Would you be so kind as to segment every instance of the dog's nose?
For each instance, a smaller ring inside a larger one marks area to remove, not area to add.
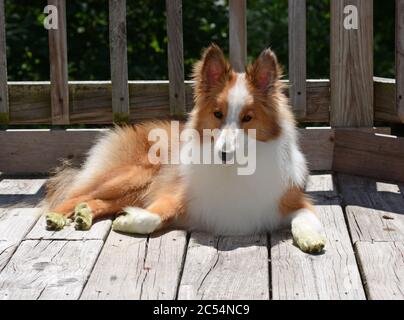
[[[220,153],[220,157],[224,164],[225,163],[231,161],[233,157],[233,153],[232,153],[221,151]]]

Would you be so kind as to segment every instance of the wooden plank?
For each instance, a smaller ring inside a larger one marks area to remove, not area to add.
[[[324,227],[327,243],[324,254],[318,255],[309,255],[304,253],[293,244],[292,236],[290,230],[286,229],[275,232],[271,237],[271,253],[272,287],[273,299],[313,299],[317,300],[330,299],[365,299],[365,296],[351,243],[341,207],[339,205],[338,195],[331,175],[315,175],[310,177],[307,189],[309,195],[316,197],[316,210]]]
[[[113,120],[118,123],[123,122],[128,122],[129,118],[129,99],[128,76],[127,53],[127,42],[126,19],[126,0],[109,0],[109,31],[110,53],[111,74],[112,84],[112,100]]]
[[[68,131],[56,130],[22,130],[0,131],[0,144],[2,148],[0,155],[0,171],[11,173],[42,173],[47,172],[60,164],[60,160],[65,159],[69,159],[73,164],[77,165],[81,164],[84,159],[85,154],[104,130],[91,129],[79,130],[66,130]],[[331,170],[332,166],[334,137],[334,131],[328,128],[314,128],[309,129],[299,129],[302,149],[306,156],[311,170],[321,171],[322,170]],[[369,129],[364,130],[374,132],[389,133],[389,129],[383,128]]]
[[[327,128],[307,128],[305,129],[299,129],[300,137],[300,144],[304,154],[308,163],[309,169],[313,171],[327,171],[331,170],[332,166],[333,153],[334,147],[334,130]]]
[[[306,117],[306,75],[307,71],[306,58],[306,0],[289,0],[288,4],[289,6],[288,10],[289,40],[289,71],[290,89],[289,87],[291,104],[295,114],[302,118]]]
[[[8,123],[9,117],[8,95],[7,76],[7,66],[6,43],[6,32],[5,17],[5,13],[4,0],[0,0],[0,124],[4,123]]]
[[[157,234],[150,237],[132,236],[111,232],[106,242],[89,280],[80,299],[140,299],[175,300],[187,243],[185,231],[169,231],[169,232]]]
[[[48,0],[48,5],[53,5],[57,7],[58,23],[57,29],[49,29],[48,33],[49,35],[49,52],[50,66],[51,92],[52,120],[52,124],[69,124],[69,97],[68,82],[67,41],[66,18],[66,0]]]
[[[404,280],[404,243],[400,242],[386,242],[380,243],[358,242],[355,247],[358,253],[359,263],[360,263],[364,281],[366,284],[367,297],[372,300],[403,300],[404,298],[403,286]]]
[[[396,102],[398,113],[400,119],[404,124],[404,0],[396,0],[396,75],[397,83],[396,98]]]
[[[11,173],[29,173],[47,172],[56,166],[60,165],[62,159],[70,159],[73,163],[78,164],[82,162],[86,153],[99,135],[101,131],[94,131],[90,130],[82,131],[61,131],[57,130],[53,131],[47,130],[43,131],[39,130],[21,130],[16,131],[0,131],[0,144],[2,148],[0,155],[0,171]]]
[[[365,176],[389,180],[404,182],[404,138],[360,132],[355,130],[337,130],[335,137],[335,145],[333,166],[333,170],[338,172]]]
[[[69,81],[70,123],[75,124],[110,124],[112,117],[112,90],[110,81]],[[49,82],[10,82],[9,86],[10,106],[10,124],[51,124],[51,117],[50,87]],[[130,122],[137,122],[149,119],[162,119],[170,117],[169,100],[169,81],[129,81]],[[328,80],[307,80],[307,116],[303,118],[298,117],[298,121],[309,122],[329,122],[330,89]],[[190,111],[193,107],[193,81],[185,81],[186,101],[186,109]],[[288,81],[283,81],[287,87]],[[289,94],[287,89],[284,94]]]
[[[170,113],[173,116],[183,118],[186,111],[185,104],[184,69],[183,37],[182,14],[182,0],[166,0],[167,20],[168,51],[168,69],[170,85],[169,97]]]
[[[331,0],[331,127],[369,127],[373,126],[373,21],[373,0]],[[357,9],[358,19],[358,29],[346,29],[344,25],[348,15],[344,13],[344,9],[349,5],[353,5]]]
[[[30,240],[28,241],[23,241],[7,265],[0,274],[0,299],[20,300],[25,299],[41,299],[45,300],[76,299],[79,297],[92,269],[98,255],[104,242],[99,240],[81,241],[40,241]]]
[[[25,238],[31,240],[42,240],[40,239],[49,240],[105,240],[111,228],[112,221],[110,219],[98,221],[94,223],[90,230],[86,231],[79,231],[75,229],[73,224],[64,228],[63,230],[57,231],[51,231],[46,229],[46,220],[43,214],[46,212],[41,212],[42,215],[35,225]]]
[[[230,57],[230,61],[233,68],[236,72],[244,72],[247,59],[247,0],[229,0],[229,37]]]
[[[255,299],[264,300],[269,299],[269,279],[268,260],[267,239],[266,235],[259,235],[247,237],[216,237],[205,233],[193,232],[189,244],[182,277],[180,284],[178,295],[178,299],[219,300],[224,299],[228,300],[251,299]]]
[[[381,78],[375,77],[374,80],[374,104],[375,120],[380,121],[394,123],[400,123],[404,122],[404,119],[400,119],[397,109],[396,98],[396,79]]]
[[[36,222],[39,216],[39,209],[31,208],[15,208],[11,209],[0,209],[0,270],[2,270],[6,265],[22,240]]]
[[[338,174],[338,184],[342,195],[353,244],[359,241],[377,242],[384,241],[404,241],[404,199],[400,193],[399,186],[391,183],[384,183],[378,180],[341,174]]]
[[[40,202],[44,195],[44,185],[47,179],[4,179],[0,181],[0,207],[8,208],[13,207],[13,208],[34,207]]]

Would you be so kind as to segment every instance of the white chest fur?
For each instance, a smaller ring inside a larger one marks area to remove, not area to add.
[[[280,141],[267,143],[257,142],[256,170],[254,174],[244,176],[238,175],[237,166],[211,165],[183,165],[183,172],[187,185],[187,218],[188,216],[187,227],[191,229],[205,230],[219,234],[230,234],[234,235],[249,234],[272,230],[278,226],[281,220],[278,209],[279,200],[288,187],[287,179],[285,175],[282,147]]]

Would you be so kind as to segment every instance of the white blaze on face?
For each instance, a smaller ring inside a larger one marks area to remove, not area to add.
[[[219,152],[225,152],[229,154],[234,154],[238,146],[239,135],[243,133],[240,129],[239,118],[240,113],[246,104],[252,101],[252,96],[248,90],[247,81],[244,74],[237,74],[237,79],[233,87],[229,91],[227,99],[228,103],[228,109],[227,116],[225,121],[215,145],[215,149]]]

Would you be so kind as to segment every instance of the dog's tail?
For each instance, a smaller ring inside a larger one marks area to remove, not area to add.
[[[49,208],[53,208],[57,206],[65,200],[78,173],[80,169],[76,168],[73,168],[71,163],[68,161],[64,161],[61,166],[53,170],[53,175],[47,182],[45,186],[46,192],[46,196],[44,200],[40,203],[40,207],[46,212]]]

